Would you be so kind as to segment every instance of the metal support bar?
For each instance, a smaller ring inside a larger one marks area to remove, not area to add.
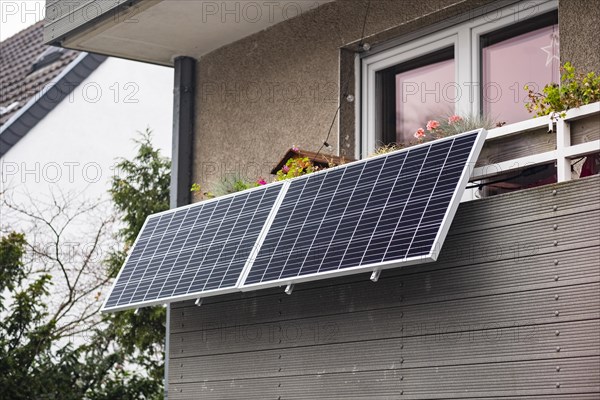
[[[285,290],[285,292],[287,295],[291,295],[292,293],[294,288],[294,284],[288,284]]]
[[[136,308],[134,312],[134,315],[138,315],[139,313],[139,308]]]
[[[377,282],[380,276],[381,272],[381,270],[379,269],[375,269],[372,273],[370,279],[371,281],[376,282]]]
[[[202,303],[203,299],[202,298],[198,298],[197,300],[196,298],[195,305],[199,307],[203,304]]]
[[[173,119],[172,146],[171,186],[170,191],[170,209],[190,204],[192,200],[190,190],[193,178],[192,174],[194,153],[193,151],[194,143],[196,108],[196,86],[197,64],[195,58],[182,56],[175,58],[174,63]],[[169,355],[170,333],[170,306],[167,306],[167,321],[165,339],[164,384],[165,399],[168,398],[169,388]],[[201,299],[197,299],[196,305],[200,305]]]

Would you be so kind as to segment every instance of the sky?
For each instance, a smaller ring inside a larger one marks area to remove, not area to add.
[[[0,41],[3,41],[38,21],[44,18],[45,6],[45,0],[0,0]]]

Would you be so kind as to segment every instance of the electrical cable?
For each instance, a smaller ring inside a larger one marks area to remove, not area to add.
[[[316,153],[315,160],[319,155],[325,146],[330,147],[328,142],[334,125],[340,111],[343,101],[340,99],[340,103],[336,110],[330,126],[326,137],[322,144]],[[371,1],[372,0],[368,0],[362,27],[361,38],[358,44],[359,51],[362,48],[365,35],[366,24],[369,13]],[[346,97],[349,83],[349,79],[346,79],[341,91],[342,97]]]

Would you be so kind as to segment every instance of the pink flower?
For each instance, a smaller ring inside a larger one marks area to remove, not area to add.
[[[257,182],[258,185],[265,185],[268,183],[262,178],[260,178]]]
[[[285,165],[282,168],[283,173],[288,173],[290,170],[289,166]]]
[[[419,128],[414,134],[414,137],[418,139],[421,139],[425,137],[425,132],[423,128]]]
[[[299,152],[299,148],[295,145],[293,145],[291,149],[293,152],[297,153]]]
[[[437,121],[435,120],[430,120],[429,122],[428,120],[426,127],[428,131],[431,131],[437,129],[440,125],[441,124]]]
[[[451,124],[453,124],[463,120],[463,118],[458,115],[453,115],[448,118],[448,122]]]

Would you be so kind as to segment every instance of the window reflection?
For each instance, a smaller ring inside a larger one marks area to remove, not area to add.
[[[424,128],[424,124],[429,120],[454,114],[454,104],[456,100],[455,65],[454,59],[450,59],[396,74],[396,142],[403,143],[414,140],[413,135],[418,128]]]
[[[492,44],[486,45],[482,48],[482,75],[483,81],[482,100],[484,112],[498,122],[515,123],[532,117],[525,108],[527,96],[524,86],[528,85],[538,92],[548,83],[559,83],[560,74],[558,25],[549,26],[499,41],[491,40]]]
[[[378,110],[378,118],[376,124],[378,145],[391,143],[406,144],[415,140],[413,136],[417,129],[424,126],[428,120],[454,114],[455,105],[460,88],[457,88],[455,76],[454,45],[393,66],[377,73],[377,84],[378,98],[376,106]]]

